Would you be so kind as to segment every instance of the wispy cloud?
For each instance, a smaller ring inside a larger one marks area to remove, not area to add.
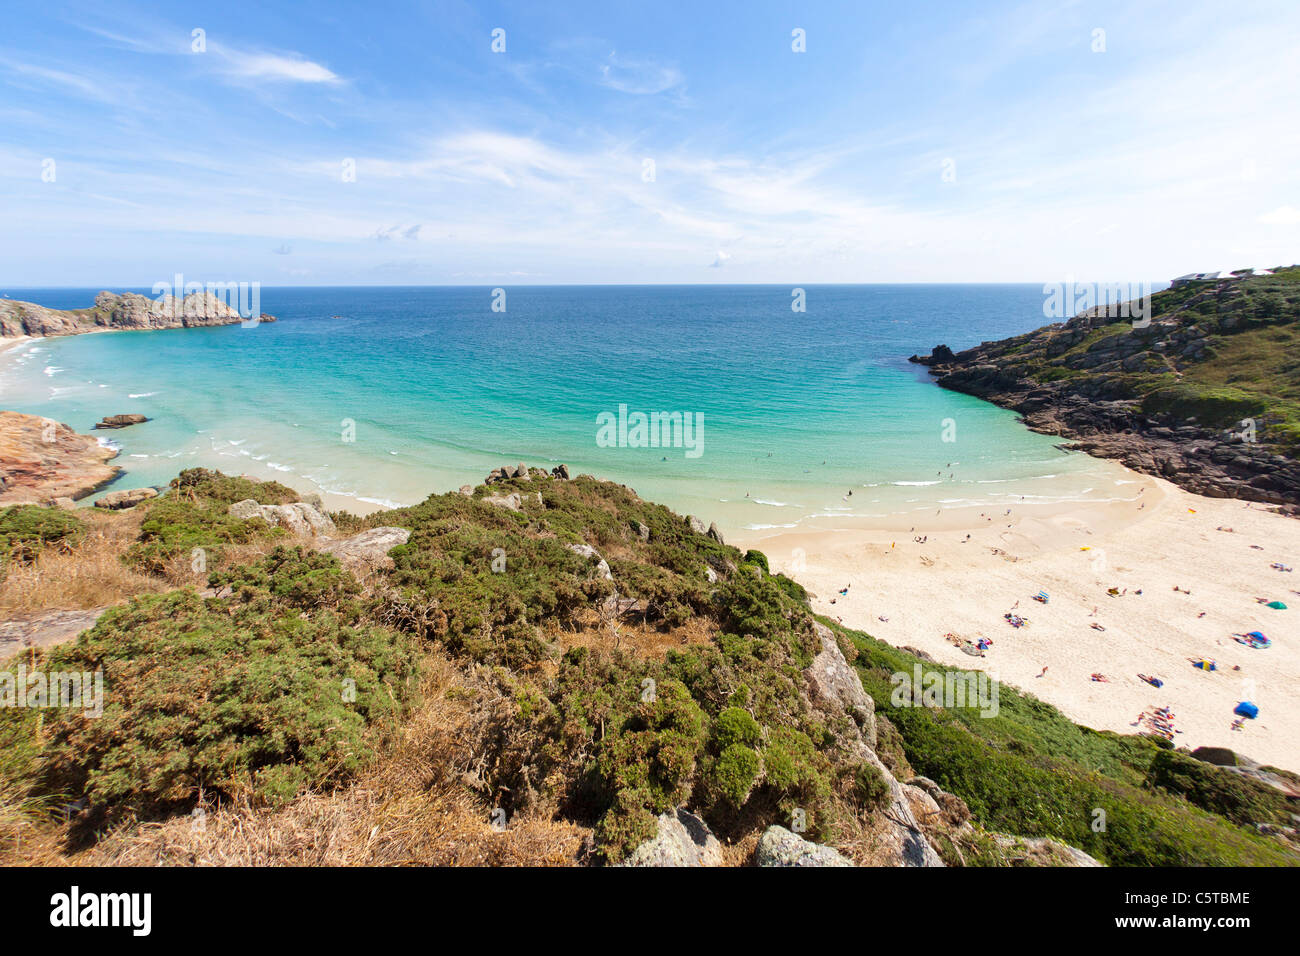
[[[269,53],[248,53],[231,49],[222,45],[210,44],[208,51],[225,62],[225,73],[236,78],[312,84],[338,84],[343,82],[339,76],[325,66],[294,54],[284,55]]]
[[[677,68],[643,59],[621,57],[613,51],[600,66],[601,85],[625,93],[639,95],[654,95],[678,88],[684,83],[684,77]]]

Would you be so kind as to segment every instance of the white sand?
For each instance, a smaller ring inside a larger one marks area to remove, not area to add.
[[[1167,482],[1129,472],[1131,500],[1094,505],[1012,506],[1012,514],[971,511],[895,519],[893,528],[828,532],[746,532],[735,544],[765,551],[774,569],[788,573],[815,594],[814,609],[894,645],[920,648],[942,663],[963,668],[982,667],[994,677],[1050,702],[1079,724],[1133,734],[1140,711],[1171,706],[1178,746],[1226,745],[1262,762],[1300,772],[1300,571],[1300,522],[1237,500],[1215,500],[1192,495]],[[968,655],[944,640],[948,631],[973,640],[984,635],[995,642],[983,660]],[[1246,698],[1258,704],[1261,714],[1239,731],[1230,730],[1235,705]],[[1231,633],[1260,630],[1274,640],[1271,648],[1255,651],[1232,640]],[[1186,659],[1205,656],[1218,662],[1214,673],[1195,669]],[[1019,601],[1015,612],[1031,622],[1015,630],[1002,617]],[[1288,610],[1273,610],[1255,602],[1256,596],[1287,603]],[[1162,679],[1160,690],[1137,679],[1138,672]],[[1041,587],[1051,595],[1046,607],[1031,599]],[[1272,561],[1299,569],[1291,574],[1270,569]],[[1093,671],[1110,677],[1109,684],[1089,680]],[[1109,586],[1128,591],[1123,597],[1108,596]]]

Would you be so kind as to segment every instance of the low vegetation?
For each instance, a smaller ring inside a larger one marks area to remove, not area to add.
[[[739,863],[764,827],[803,811],[807,836],[870,863],[890,788],[882,772],[860,758],[860,731],[850,714],[812,705],[804,673],[821,646],[803,589],[770,570],[762,553],[732,549],[623,487],[590,479],[519,479],[492,486],[490,494],[520,493],[518,512],[487,501],[489,490],[432,496],[419,505],[362,518],[335,516],[344,529],[394,524],[412,531],[408,543],[391,551],[392,565],[361,577],[261,522],[231,519],[228,504],[246,498],[277,504],[298,498],[286,487],[195,470],[181,474],[165,497],[110,519],[139,529],[121,540],[123,566],[157,585],[112,609],[75,641],[21,660],[42,671],[103,671],[103,715],[0,707],[0,832],[43,833],[50,859],[147,862],[618,862],[655,831],[657,815],[684,806],[701,815]],[[1291,844],[1256,833],[1253,823],[1279,820],[1277,799],[1165,750],[1153,740],[1087,731],[1039,701],[1002,687],[1000,716],[981,720],[974,710],[890,707],[891,674],[911,671],[917,660],[868,636],[833,628],[877,705],[877,753],[898,778],[922,773],[968,803],[975,824],[939,847],[948,862],[1005,863],[996,833],[1053,837],[1113,864],[1278,864],[1298,862]],[[213,556],[205,574],[176,589],[168,570],[197,547]],[[199,806],[211,807],[220,846],[177,823]],[[492,814],[511,821],[505,834],[492,833]]]

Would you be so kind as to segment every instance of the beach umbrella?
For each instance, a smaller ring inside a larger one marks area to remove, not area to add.
[[[1254,719],[1258,717],[1259,709],[1254,703],[1247,701],[1242,701],[1234,708],[1233,713],[1240,717],[1248,719]]]
[[[1287,609],[1287,605],[1280,601],[1271,601],[1266,604],[1267,607],[1275,609]]]

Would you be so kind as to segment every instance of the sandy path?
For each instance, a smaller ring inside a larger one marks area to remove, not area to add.
[[[813,608],[895,645],[917,647],[945,664],[968,668],[980,662],[995,677],[1051,703],[1081,724],[1132,734],[1139,712],[1158,706],[1173,707],[1177,745],[1228,745],[1258,760],[1300,772],[1300,574],[1270,569],[1272,561],[1300,568],[1300,522],[1239,501],[1201,498],[1162,480],[1129,473],[1135,484],[1124,487],[1134,500],[1088,506],[1014,507],[1011,515],[956,512],[916,520],[916,528],[746,535],[733,543],[766,551],[774,569],[788,572],[817,595]],[[945,641],[946,632],[995,641],[982,663]],[[1273,639],[1272,648],[1255,651],[1231,640],[1231,633],[1260,630]],[[1233,707],[1245,698],[1260,705],[1260,717],[1232,731]],[[1031,620],[1029,626],[1015,630],[1002,617],[1018,603],[1015,612]],[[1217,672],[1194,669],[1187,657],[1214,658]],[[1255,602],[1256,596],[1287,603],[1289,610],[1273,610]],[[1138,672],[1161,678],[1165,685],[1158,690],[1137,679]],[[1041,587],[1051,594],[1046,607],[1031,599]],[[1109,684],[1090,681],[1093,671],[1110,677]],[[1128,593],[1109,597],[1109,586]]]

